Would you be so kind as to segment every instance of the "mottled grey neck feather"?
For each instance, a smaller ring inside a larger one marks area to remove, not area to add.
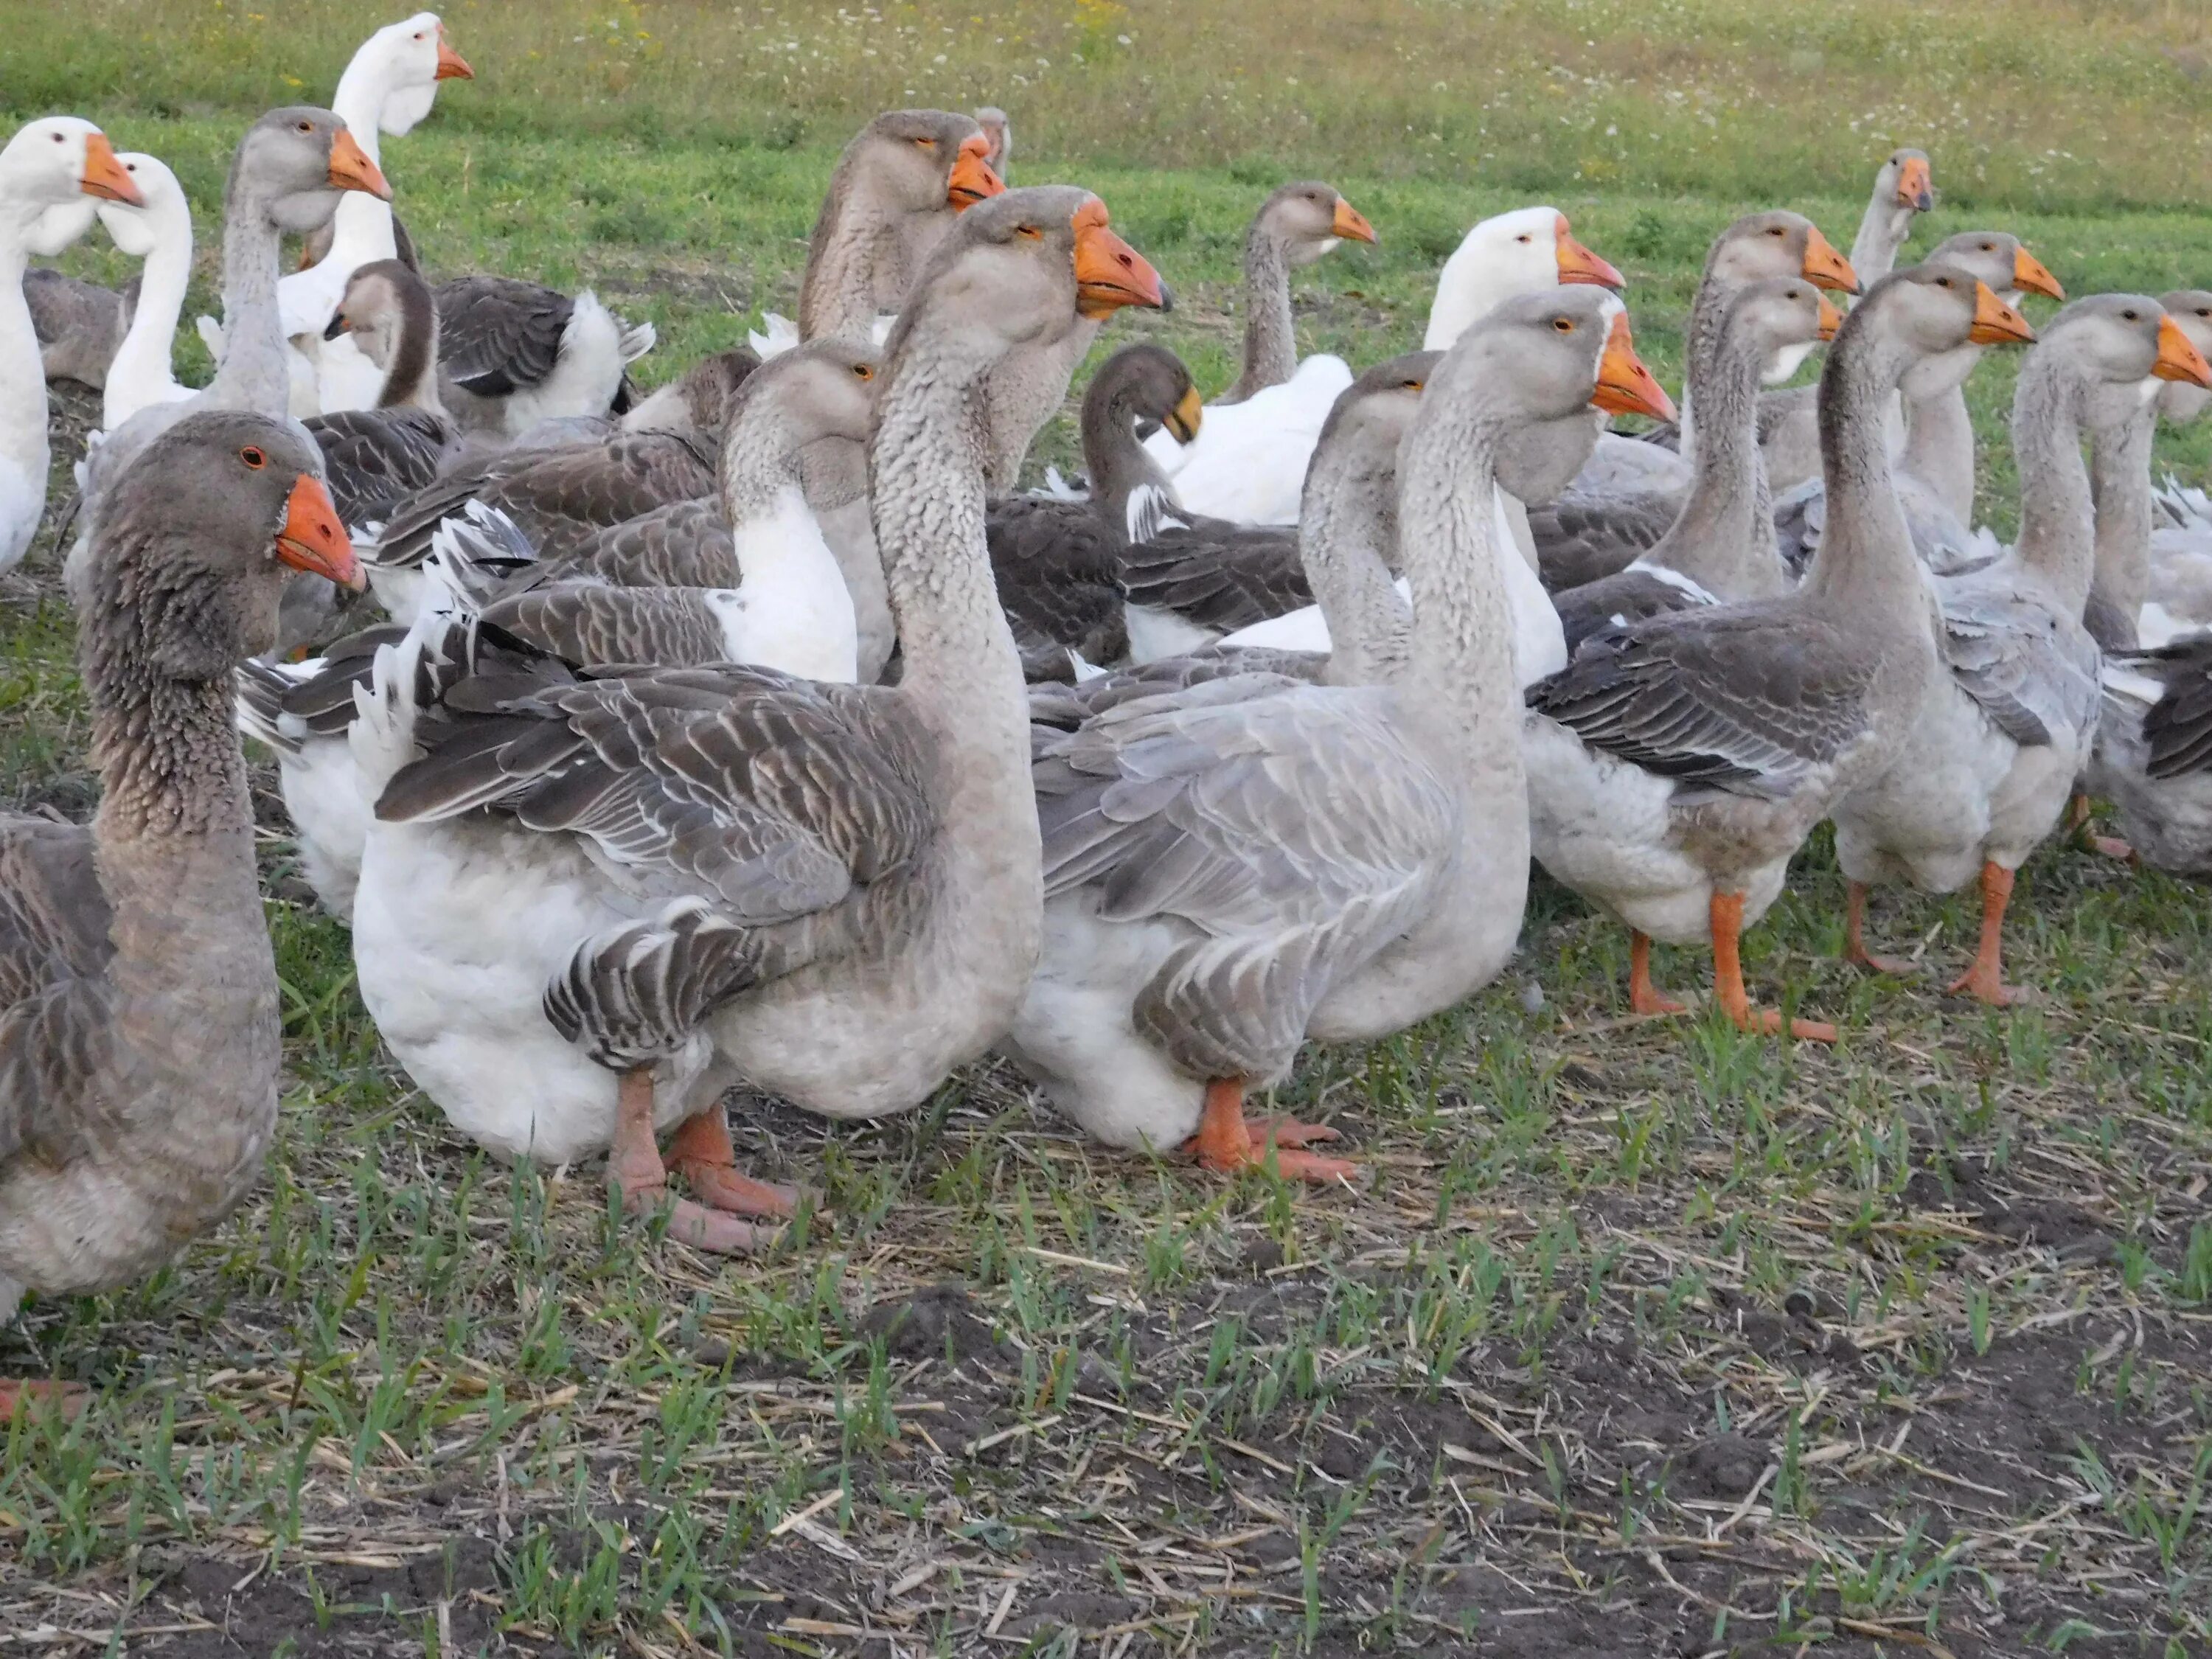
[[[243,151],[234,164],[226,197],[223,235],[224,351],[206,393],[206,407],[248,410],[282,418],[289,410],[289,375],[277,301],[281,231],[270,216],[270,203],[239,176],[245,161]]]
[[[1245,345],[1243,367],[1239,380],[1221,401],[1232,404],[1244,400],[1262,389],[1288,381],[1296,372],[1297,356],[1291,301],[1288,258],[1284,246],[1262,220],[1255,220],[1247,235],[1244,257]]]
[[[1141,486],[1166,486],[1167,476],[1134,436],[1135,413],[1129,395],[1119,392],[1102,400],[1085,399],[1081,413],[1081,447],[1091,477],[1093,503],[1119,533],[1126,534],[1128,496]]]
[[[2081,454],[2081,441],[2087,388],[2081,368],[2046,346],[2032,351],[2016,384],[2012,421],[2013,440],[2021,485],[2021,519],[2015,553],[2021,563],[2039,576],[2067,614],[2079,620],[2089,592],[2094,568],[2094,510],[2089,478]]]
[[[443,413],[436,386],[437,322],[434,306],[427,289],[414,283],[393,284],[400,316],[399,332],[379,401],[380,407],[411,406]]]
[[[1883,330],[1868,301],[1847,317],[1820,383],[1818,415],[1823,447],[1826,520],[1820,549],[1800,590],[1814,607],[1849,617],[1853,625],[1870,624],[1879,634],[1925,631],[1930,627],[1929,596],[1896,491],[1888,441],[1892,394],[1915,355],[1910,346]]]
[[[1309,469],[1303,495],[1298,533],[1302,562],[1328,631],[1332,648],[1328,678],[1338,684],[1401,684],[1408,677],[1412,656],[1412,613],[1393,582],[1392,564],[1398,556],[1398,441],[1394,432],[1361,426],[1346,434],[1325,432]]]
[[[841,162],[812,233],[800,296],[798,323],[801,341],[838,336],[866,340],[880,308],[896,309],[906,277],[919,265],[901,263],[908,251],[896,216],[884,211],[856,186],[855,173],[860,163],[856,156]]]
[[[1692,364],[1691,397],[1698,412],[1698,441],[1694,449],[1692,487],[1682,511],[1644,560],[1679,571],[1723,599],[1740,600],[1779,594],[1788,584],[1775,543],[1771,501],[1758,443],[1758,397],[1763,355],[1751,331],[1721,326],[1705,342]],[[1741,290],[1722,292],[1708,310],[1720,313],[1724,325]]]
[[[802,483],[802,449],[795,441],[794,422],[778,398],[768,394],[773,388],[763,386],[756,395],[743,398],[725,423],[718,469],[724,514],[733,526],[766,515],[781,490]]]
[[[2149,593],[2149,555],[2153,523],[2150,473],[2158,411],[2154,404],[2130,410],[2124,417],[2094,426],[2091,439],[2091,486],[2094,520],[2093,592],[2113,623],[2124,629],[2125,638],[2111,643],[2123,647],[2133,644],[2142,611]]]
[[[1450,353],[1431,381],[1421,416],[1406,439],[1401,457],[1401,552],[1413,598],[1409,673],[1404,682],[1417,714],[1449,730],[1462,764],[1514,789],[1525,787],[1510,617],[1499,563],[1492,499],[1496,459],[1513,428],[1485,396],[1485,364],[1462,360]]]
[[[94,755],[104,793],[93,827],[97,873],[111,911],[105,1014],[113,1042],[104,1058],[108,1103],[131,1141],[124,1167],[157,1172],[137,1194],[173,1239],[189,1236],[227,1213],[253,1185],[274,1129],[281,1049],[277,983],[257,880],[246,770],[232,717],[228,663],[210,678],[174,679],[156,666],[149,617],[198,621],[207,613],[185,594],[149,603],[149,590],[166,578],[206,581],[149,535],[104,544],[91,573],[95,600],[82,623],[78,659],[93,712]]]

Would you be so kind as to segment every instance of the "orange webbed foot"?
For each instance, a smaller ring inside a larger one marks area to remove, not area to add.
[[[1249,1124],[1243,1115],[1243,1084],[1242,1079],[1218,1079],[1208,1084],[1200,1131],[1186,1146],[1205,1168],[1220,1174],[1266,1166],[1271,1158],[1282,1178],[1324,1184],[1351,1179],[1358,1173],[1358,1165],[1347,1160],[1324,1158],[1297,1149],[1340,1138],[1335,1129],[1281,1117]]]

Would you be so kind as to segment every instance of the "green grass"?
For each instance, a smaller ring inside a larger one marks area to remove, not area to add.
[[[708,1261],[612,1221],[597,1171],[509,1170],[462,1145],[384,1055],[353,992],[344,933],[299,904],[280,833],[265,856],[289,1036],[283,1117],[268,1178],[242,1213],[152,1280],[109,1297],[38,1301],[0,1340],[0,1370],[81,1378],[96,1398],[78,1424],[18,1423],[0,1437],[0,1632],[52,1626],[55,1651],[1098,1654],[1742,1652],[2197,1654],[2212,1640],[2212,1553],[2203,1514],[2212,1443],[2212,947],[2201,893],[2050,848],[2024,873],[2010,930],[2011,972],[2042,1000],[1993,1015],[1939,994],[1973,941],[1972,900],[1886,897],[1875,931],[1928,963],[1917,983],[1873,982],[1837,964],[1842,881],[1819,842],[1747,950],[1754,987],[1846,1026],[1833,1054],[1745,1040],[1718,1023],[1626,1020],[1625,939],[1540,884],[1516,970],[1463,1008],[1366,1050],[1310,1050],[1279,1104],[1340,1125],[1376,1175],[1363,1194],[1291,1192],[1099,1152],[986,1065],[894,1122],[834,1128],[750,1098],[734,1112],[744,1158],[819,1192],[823,1211],[760,1261]],[[2208,155],[2205,20],[2197,7],[1844,3],[1789,15],[1748,3],[1152,7],[829,12],[560,3],[447,11],[480,74],[385,159],[433,270],[502,270],[584,283],[662,329],[652,380],[794,304],[803,241],[841,137],[879,104],[999,100],[1018,122],[1017,180],[1089,184],[1178,292],[1173,316],[1117,321],[1100,349],[1147,334],[1183,352],[1209,390],[1232,379],[1242,224],[1273,184],[1303,173],[1340,184],[1382,232],[1297,278],[1301,338],[1364,364],[1418,343],[1436,266],[1475,217],[1545,198],[1627,273],[1639,344],[1677,386],[1680,325],[1706,240],[1740,210],[1786,202],[1847,246],[1877,152],[1925,137],[1944,198],[1915,246],[1979,225],[2017,230],[2075,291],[2212,283],[2212,233],[2189,204]],[[355,7],[4,4],[9,117],[75,106],[177,167],[210,234],[229,144],[262,102],[317,93],[372,15]],[[0,788],[78,817],[91,805],[68,615],[46,548],[0,591]],[[1993,353],[1972,386],[1990,519],[2009,526],[2008,356]],[[2165,461],[2202,480],[2212,437],[2163,434]],[[1661,975],[1688,989],[1703,963],[1662,952]],[[1033,460],[1074,459],[1064,416]],[[67,263],[114,276],[123,264],[95,245]]]

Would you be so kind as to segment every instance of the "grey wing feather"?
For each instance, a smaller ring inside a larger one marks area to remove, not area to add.
[[[1617,574],[1657,544],[1679,515],[1683,498],[1679,493],[1666,491],[1622,492],[1593,495],[1571,490],[1548,503],[1528,507],[1529,527],[1538,552],[1540,578],[1548,591],[1559,592]]]
[[[1864,733],[1875,666],[1834,628],[1790,607],[1788,627],[1775,626],[1786,601],[1688,611],[1600,631],[1587,639],[1565,671],[1528,689],[1528,706],[1573,730],[1583,742],[1660,775],[1726,793],[1766,797],[1785,797]]]
[[[2197,635],[2156,649],[2129,653],[2117,659],[2122,665],[2157,680],[2164,693],[2143,718],[2143,734],[2149,749],[2147,768],[2150,778],[2165,780],[2212,772],[2212,635]]]
[[[542,383],[551,373],[575,304],[573,299],[541,285],[509,278],[479,276],[457,279],[440,285],[433,293],[439,317],[440,370],[468,392],[481,397],[497,398]]]
[[[1954,679],[2003,733],[2022,746],[2042,746],[2093,728],[2100,707],[2100,653],[2083,627],[2057,617],[2047,606],[2019,596],[2001,582],[1969,578],[1937,580],[1944,626],[1945,658]]]
[[[1048,727],[1033,763],[1048,894],[1094,888],[1101,915],[1117,921],[1174,916],[1204,935],[1176,949],[1138,1000],[1137,1023],[1197,1076],[1273,1075],[1289,1064],[1314,1007],[1336,981],[1410,928],[1427,900],[1435,860],[1456,831],[1456,800],[1449,782],[1402,743],[1391,718],[1392,694],[1379,689],[1326,690],[1272,675],[1246,673],[1114,706],[1070,732]]]
[[[672,666],[716,664],[730,656],[724,632],[697,589],[619,588],[597,582],[539,580],[486,605],[483,619],[571,663],[585,667],[636,663]]]
[[[741,582],[733,536],[718,501],[692,498],[673,502],[609,526],[573,544],[559,560],[562,574],[586,575],[623,586],[737,587]]]
[[[1129,602],[1172,611],[1201,628],[1224,634],[1278,617],[1314,603],[1294,529],[1243,525],[1188,516],[1164,521],[1151,538],[1132,543],[1123,554],[1122,577]]]
[[[454,427],[442,416],[425,409],[356,410],[313,416],[304,422],[323,453],[327,480],[342,519],[352,529],[387,519],[396,503],[435,482],[441,465],[459,438]]]
[[[1127,654],[1121,571],[1123,539],[1091,502],[1019,495],[993,501],[988,509],[986,534],[1000,601],[1018,633],[1025,630],[1030,642],[1075,651],[1092,663],[1109,663]]]
[[[66,1161],[96,1129],[74,1080],[97,1074],[111,1030],[104,971],[113,952],[108,933],[112,913],[98,878],[91,834],[80,826],[19,817],[0,820],[0,1160],[27,1152],[52,1164]]]

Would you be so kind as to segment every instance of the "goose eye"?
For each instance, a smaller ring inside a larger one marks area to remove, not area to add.
[[[265,453],[258,446],[246,446],[239,452],[240,458],[249,469],[258,471],[265,466],[267,459]]]
[[[852,369],[857,378],[863,381],[872,380],[874,371],[871,366],[865,364],[854,364]]]
[[[1952,280],[1946,276],[1939,276],[1936,280],[1936,285],[1948,289],[1953,286]]]
[[[2135,310],[2131,308],[2124,311],[2123,314],[2124,320],[2133,321],[2139,320],[2139,313]]]
[[[1039,228],[1029,225],[1023,225],[1017,228],[1017,233],[1023,237],[1032,240],[1042,240],[1042,232]]]
[[[1785,232],[1782,227],[1777,226],[1769,228],[1767,234],[1771,236],[1781,237],[1784,235]]]
[[[1529,234],[1522,234],[1516,238],[1516,241],[1522,244],[1529,244],[1533,239]]]
[[[418,31],[415,33],[412,38],[418,41],[423,40],[426,37],[422,32]]]
[[[296,130],[302,134],[308,134],[313,132],[313,122],[303,119],[297,124]]]
[[[1417,391],[1422,390],[1425,383],[1421,380],[1417,379],[1405,380],[1402,384],[1403,389]]]
[[[65,136],[59,132],[56,132],[52,135],[52,141],[58,144],[63,144],[66,143]]]
[[[936,146],[936,140],[927,137],[916,137],[912,142],[919,148],[925,149],[933,149]]]
[[[1557,317],[1553,323],[1556,331],[1563,334],[1572,333],[1577,325],[1570,319],[1564,317]]]

